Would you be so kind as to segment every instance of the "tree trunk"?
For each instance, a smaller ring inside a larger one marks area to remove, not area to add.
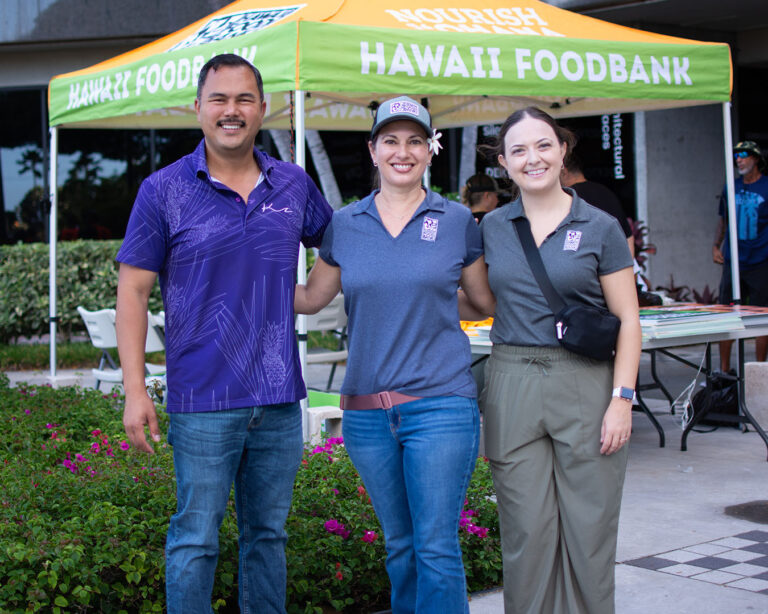
[[[459,188],[465,185],[467,180],[476,173],[477,139],[477,126],[467,126],[462,129],[462,134],[461,155],[459,169]]]
[[[282,160],[291,162],[291,146],[290,131],[286,130],[269,129],[269,134],[275,144],[278,151],[279,155]]]
[[[338,210],[341,206],[342,200],[339,188],[334,175],[330,160],[328,156],[319,134],[317,130],[306,130],[306,140],[312,155],[312,160],[318,175],[322,191],[327,200],[334,210]]]
[[[320,187],[325,197],[334,209],[340,208],[342,200],[329,158],[318,132],[314,130],[307,130],[305,136],[320,183]],[[270,129],[269,133],[275,144],[281,159],[287,161],[291,161],[291,140],[290,131]]]

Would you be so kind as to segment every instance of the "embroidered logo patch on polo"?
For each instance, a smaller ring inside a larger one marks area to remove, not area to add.
[[[578,249],[582,235],[582,231],[572,230],[566,232],[566,235],[563,248],[564,252],[566,250],[575,251]]]
[[[430,241],[434,242],[436,239],[438,228],[438,219],[428,217],[424,217],[421,234],[421,239],[426,241]]]

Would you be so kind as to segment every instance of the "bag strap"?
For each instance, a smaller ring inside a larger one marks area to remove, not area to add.
[[[530,229],[529,219],[520,216],[513,221],[525,255],[530,268],[553,314],[557,314],[567,306],[553,286],[547,273]]]

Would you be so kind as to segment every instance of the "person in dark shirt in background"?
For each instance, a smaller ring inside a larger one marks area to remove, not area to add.
[[[587,180],[583,173],[580,161],[577,155],[571,154],[566,157],[561,174],[561,182],[563,186],[572,188],[582,200],[610,214],[618,220],[626,237],[633,260],[635,255],[633,234],[622,206],[617,196],[607,187],[599,183]]]
[[[478,225],[486,213],[495,209],[499,203],[499,188],[497,183],[494,178],[485,174],[479,173],[470,177],[461,189],[461,199],[462,203],[469,207]]]

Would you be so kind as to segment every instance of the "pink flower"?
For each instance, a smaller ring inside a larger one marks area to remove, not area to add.
[[[78,462],[86,462],[86,459],[82,454],[78,453],[75,456],[75,460]]]
[[[335,519],[332,518],[325,522],[324,525],[325,529],[330,533],[335,534],[340,536],[344,539],[348,539],[350,532],[346,529],[344,525],[340,523]]]
[[[105,452],[106,456],[110,457],[111,458],[115,456],[113,451],[111,447],[108,447]]]
[[[24,412],[26,415],[30,415],[32,413],[30,409],[25,409]]]
[[[73,473],[77,473],[78,470],[76,465],[71,461],[69,459],[65,459],[62,463],[63,466],[68,469]]]
[[[327,520],[324,524],[325,529],[329,532],[331,533],[335,533],[339,526],[339,525],[338,521],[332,518],[332,519]]]
[[[332,445],[330,446],[337,445],[342,445],[344,441],[342,437],[334,438],[332,437],[327,440],[327,445]]]
[[[98,443],[94,442],[91,446],[91,452],[94,454],[98,454],[100,451],[100,446]]]
[[[101,434],[101,430],[97,429],[94,430],[90,433],[95,437],[99,437],[97,436]]]
[[[343,575],[341,571],[337,571],[336,574],[336,576],[337,580],[341,580],[343,579]]]
[[[119,445],[119,446],[121,450],[126,451],[130,449],[130,444],[126,441],[121,441],[121,442]]]
[[[377,533],[373,531],[365,531],[362,537],[362,540],[368,543],[373,543],[378,537]]]

